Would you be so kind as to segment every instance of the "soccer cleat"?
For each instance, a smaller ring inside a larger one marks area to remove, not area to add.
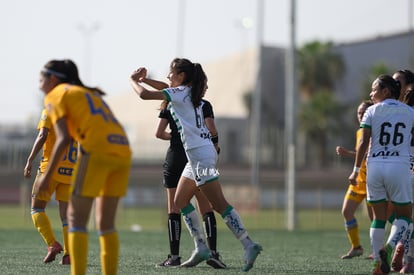
[[[346,254],[341,257],[341,259],[350,259],[352,258],[361,256],[363,253],[363,248],[360,246],[359,246],[355,248],[351,248],[351,250]]]
[[[396,247],[394,253],[391,263],[392,270],[397,272],[401,270],[403,266],[404,248],[404,244],[400,242],[399,242]]]
[[[190,258],[185,262],[180,265],[182,267],[193,267],[197,265],[203,261],[207,260],[210,258],[211,254],[210,250],[205,246],[204,247],[200,247],[195,249],[192,254]]]
[[[219,253],[215,252],[213,252],[212,251],[211,256],[207,261],[206,263],[216,269],[225,269],[227,266],[220,260],[220,256]]]
[[[48,252],[43,261],[44,263],[48,263],[54,261],[56,257],[56,255],[62,252],[63,250],[62,246],[56,241],[55,242],[51,247],[48,247]]]
[[[245,266],[244,264],[243,271],[245,272],[249,271],[253,266],[256,259],[262,250],[262,249],[261,245],[254,243],[252,245],[248,246],[245,250],[244,260]]]
[[[156,265],[159,267],[176,267],[180,266],[181,262],[181,257],[177,257],[176,259],[173,259],[171,255],[168,255],[167,259],[160,263]]]
[[[401,275],[402,274],[414,273],[414,262],[412,262],[408,261],[402,268],[400,271]]]
[[[64,254],[60,262],[59,263],[59,264],[64,265],[69,265],[71,264],[70,259],[70,257],[67,253],[65,256]]]
[[[381,248],[379,252],[380,258],[380,269],[383,273],[384,274],[388,274],[390,272],[390,268],[388,256],[388,253],[385,248]]]

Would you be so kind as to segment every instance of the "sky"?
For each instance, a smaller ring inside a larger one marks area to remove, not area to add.
[[[73,0],[69,1],[53,0],[1,0],[0,5],[0,124],[37,124],[42,104],[43,94],[38,88],[39,73],[45,63],[52,59],[71,58],[78,66],[81,78],[87,86],[98,86],[108,93],[108,99],[124,93],[132,92],[128,79],[129,75],[135,68],[143,66],[148,68],[149,74],[164,81],[171,60],[178,56],[203,64],[257,46],[259,41],[268,46],[287,47],[290,43],[290,0],[263,0],[264,13],[259,13],[258,4],[261,0]],[[413,5],[411,0],[296,0],[296,42],[298,47],[315,40],[345,43],[406,31],[413,27],[412,17]],[[257,29],[262,25],[262,31]]]

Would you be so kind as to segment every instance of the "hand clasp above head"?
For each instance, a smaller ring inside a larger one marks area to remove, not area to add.
[[[131,79],[132,79],[137,82],[142,82],[144,78],[146,78],[147,73],[147,69],[144,67],[140,67],[134,71],[131,75]]]

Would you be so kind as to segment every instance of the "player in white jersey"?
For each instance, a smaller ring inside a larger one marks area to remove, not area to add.
[[[180,179],[174,199],[176,206],[180,208],[186,224],[193,236],[197,241],[197,246],[189,260],[181,265],[191,267],[209,258],[210,254],[205,242],[198,215],[190,201],[197,189],[201,190],[213,206],[214,210],[221,214],[226,224],[233,233],[241,242],[245,251],[243,272],[251,269],[262,248],[259,244],[252,242],[237,212],[226,200],[218,180],[219,174],[216,168],[217,152],[210,138],[209,132],[204,122],[201,99],[207,86],[207,78],[200,64],[191,62],[187,59],[176,58],[171,63],[168,78],[171,86],[161,91],[149,91],[142,86],[142,82],[146,75],[146,68],[140,68],[133,72],[130,78],[131,84],[137,94],[143,99],[167,100],[171,103],[170,112],[176,122],[187,155],[188,161]]]
[[[404,274],[407,273],[414,273],[414,241],[412,231],[412,226],[411,229],[411,236],[405,235],[406,239],[402,248],[404,248],[403,252],[405,251],[405,264],[403,266],[402,260],[404,253],[399,252],[400,254],[394,255],[392,264],[397,264],[399,268],[400,272]],[[414,106],[414,84],[408,84],[405,92],[402,98],[402,102],[403,102],[412,107]],[[410,152],[410,169],[411,171],[410,180],[413,191],[412,198],[414,198],[414,174],[413,170],[414,166],[414,139],[412,139],[409,154]],[[396,250],[398,252],[399,245],[398,243]],[[392,268],[398,271],[398,269]]]
[[[367,200],[372,205],[374,218],[370,230],[370,236],[374,257],[374,265],[373,274],[388,274],[390,270],[390,258],[397,243],[404,235],[409,225],[412,221],[411,217],[412,189],[409,180],[410,174],[409,165],[409,151],[414,125],[414,110],[407,105],[397,100],[400,93],[400,83],[388,75],[381,75],[373,81],[370,95],[371,99],[375,104],[366,110],[360,125],[363,130],[362,139],[357,147],[355,166],[353,171],[349,178],[350,184],[355,184],[362,161],[368,149],[367,158]],[[387,203],[388,199],[393,203],[396,216],[388,239],[384,246],[385,228],[387,217]]]
[[[403,259],[407,260],[408,249],[410,236],[413,230],[413,224],[411,223],[405,235],[398,243],[396,247],[392,258],[391,265],[392,270],[398,272],[403,268]],[[400,94],[399,99],[400,101],[405,103],[410,106],[414,106],[414,102],[412,102],[411,94],[407,95],[406,93],[408,89],[414,82],[414,73],[407,69],[397,70],[393,75],[393,78],[401,84]],[[404,270],[408,270],[409,266],[407,264]],[[413,154],[410,152],[410,159],[412,158]],[[414,271],[414,265],[411,269]],[[410,166],[410,171],[412,168]]]

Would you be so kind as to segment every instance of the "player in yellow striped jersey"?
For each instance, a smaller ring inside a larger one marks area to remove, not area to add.
[[[117,273],[119,249],[118,233],[115,228],[115,218],[117,208],[120,198],[126,194],[131,160],[131,152],[127,136],[123,128],[117,120],[102,97],[104,93],[100,89],[85,86],[79,78],[76,64],[70,60],[51,60],[44,67],[40,74],[40,89],[46,94],[44,103],[55,129],[57,137],[46,172],[36,182],[35,191],[47,189],[52,175],[50,171],[55,169],[65,147],[71,138],[77,140],[80,148],[77,161],[72,179],[72,193],[68,209],[69,229],[69,248],[71,259],[71,274],[85,274],[87,265],[88,241],[87,224],[92,206],[95,200],[96,211],[95,215],[101,250],[101,266],[102,274],[112,275]]]
[[[68,249],[68,233],[67,210],[70,197],[70,182],[77,155],[77,144],[72,140],[65,149],[63,159],[60,160],[55,170],[52,174],[52,179],[47,190],[37,193],[33,192],[31,206],[31,214],[34,225],[38,230],[48,247],[48,251],[43,261],[47,263],[55,260],[56,256],[63,250],[64,254],[60,263],[63,264],[70,264],[70,259]],[[32,167],[33,161],[43,147],[42,157],[36,178],[40,177],[45,172],[56,138],[51,121],[47,114],[46,110],[44,109],[37,127],[39,131],[24,169],[24,176],[27,178],[31,177]],[[47,204],[50,200],[54,192],[55,198],[59,203],[59,212],[62,224],[62,228],[64,249],[56,239],[52,229],[51,224],[45,210]]]

